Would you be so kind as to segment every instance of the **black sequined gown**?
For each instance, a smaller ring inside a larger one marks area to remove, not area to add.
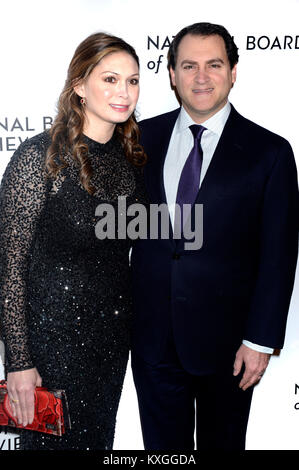
[[[89,195],[79,182],[79,171],[72,159],[65,157],[68,165],[54,182],[44,177],[45,152],[48,144],[48,136],[46,132],[28,140],[20,146],[11,158],[2,180],[0,198],[1,310],[1,331],[6,347],[6,371],[18,371],[36,367],[43,380],[43,387],[65,389],[68,398],[72,429],[61,437],[25,430],[21,432],[21,449],[112,449],[116,415],[128,359],[131,304],[129,262],[129,251],[132,242],[128,239],[100,240],[95,236],[95,227],[99,219],[95,214],[96,208],[100,203],[108,203],[117,208],[118,196],[126,196],[126,205],[141,201],[143,194],[140,171],[125,159],[121,146],[115,136],[104,145],[85,137],[89,150],[89,157],[94,173],[92,183],[96,190],[95,196]]]

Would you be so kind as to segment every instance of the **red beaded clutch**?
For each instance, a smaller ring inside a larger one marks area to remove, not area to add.
[[[36,387],[35,392],[35,410],[34,419],[32,423],[26,426],[24,426],[18,423],[16,418],[13,414],[7,391],[6,382],[4,381],[0,381],[0,425],[37,431],[60,436],[65,433],[65,429],[71,427],[70,422],[66,397],[64,390],[49,390],[43,387]]]

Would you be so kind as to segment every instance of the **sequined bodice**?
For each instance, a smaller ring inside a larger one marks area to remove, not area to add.
[[[109,327],[109,321],[115,321],[118,317],[120,322],[129,315],[129,292],[130,282],[128,256],[131,243],[130,239],[118,240],[99,240],[95,234],[96,218],[95,213],[97,206],[104,202],[117,206],[118,196],[126,196],[128,204],[140,199],[142,190],[139,186],[139,171],[125,159],[121,146],[114,136],[106,145],[98,143],[86,137],[93,174],[92,184],[97,189],[93,196],[89,195],[79,182],[79,171],[71,157],[67,161],[69,165],[61,172],[55,181],[46,179],[44,171],[45,153],[48,143],[47,133],[43,133],[22,144],[13,156],[3,176],[0,199],[1,299],[1,332],[5,341],[9,371],[23,370],[35,366],[35,342],[49,342],[47,346],[55,356],[57,348],[54,339],[64,332],[66,341],[71,334],[80,334],[83,343],[89,339],[91,325],[97,326],[102,336],[102,328]],[[101,336],[101,345],[105,342]]]

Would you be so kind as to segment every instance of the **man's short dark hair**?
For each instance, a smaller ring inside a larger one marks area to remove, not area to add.
[[[177,59],[178,49],[180,43],[184,36],[188,34],[193,35],[203,36],[207,36],[218,35],[222,37],[224,41],[227,54],[231,69],[237,64],[239,56],[238,53],[238,48],[234,42],[233,38],[229,33],[224,27],[220,25],[203,22],[193,24],[184,28],[176,35],[171,44],[168,53],[168,68],[175,69]]]

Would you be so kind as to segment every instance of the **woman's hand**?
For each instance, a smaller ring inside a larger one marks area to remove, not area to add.
[[[10,402],[14,415],[17,419],[19,424],[25,426],[32,423],[34,418],[34,391],[36,386],[42,386],[42,380],[36,368],[26,370],[8,373],[7,380],[7,388]]]

